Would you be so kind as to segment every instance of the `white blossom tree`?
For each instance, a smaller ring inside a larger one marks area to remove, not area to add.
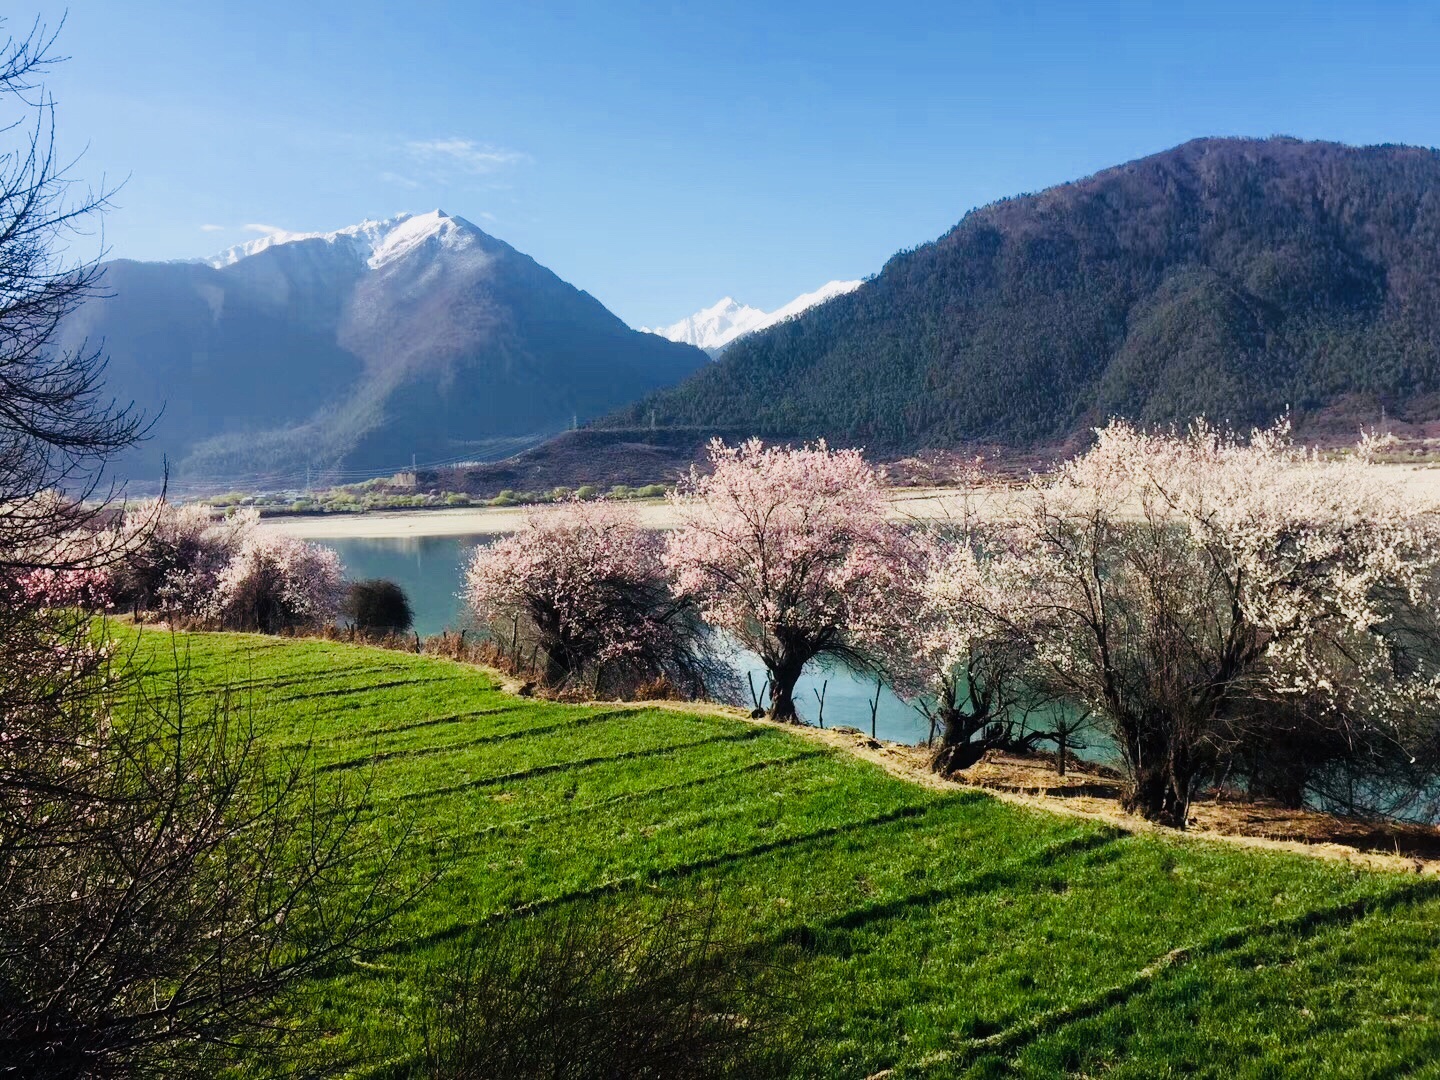
[[[891,624],[873,636],[873,651],[896,693],[924,713],[940,736],[931,768],[945,774],[971,766],[989,749],[1026,750],[1047,737],[1046,731],[1024,727],[1030,716],[1048,700],[1033,668],[1034,654],[1024,619],[1024,597],[1011,594],[993,573],[985,555],[984,526],[968,512],[963,521],[917,526],[908,536],[906,572],[897,575],[890,597]]]
[[[1198,784],[1245,763],[1257,778],[1278,762],[1263,750],[1295,743],[1280,765],[1292,773],[1291,802],[1327,761],[1304,758],[1298,748],[1328,745],[1344,757],[1408,758],[1429,735],[1440,706],[1435,584],[1440,548],[1433,519],[1402,504],[1360,453],[1342,461],[1323,460],[1292,445],[1284,425],[1240,440],[1199,424],[1186,435],[1152,434],[1117,421],[1099,432],[1098,445],[1031,490],[991,556],[986,575],[1004,603],[973,594],[987,613],[1016,627],[1032,644],[1038,669],[1052,688],[1102,719],[1123,755],[1131,778],[1129,806],[1148,817],[1182,826]]]

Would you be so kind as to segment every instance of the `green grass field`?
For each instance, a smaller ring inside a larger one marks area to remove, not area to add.
[[[820,1076],[862,1077],[893,1067],[897,1076],[1440,1076],[1440,889],[1434,879],[1362,871],[1329,862],[1121,831],[1014,807],[973,792],[934,793],[780,730],[729,719],[639,707],[565,706],[504,695],[483,672],[445,661],[334,643],[148,630],[140,634],[134,662],[164,667],[178,646],[199,688],[241,687],[274,745],[314,743],[320,768],[370,782],[371,822],[378,834],[410,824],[400,869],[410,880],[439,875],[397,925],[393,944],[374,964],[340,973],[313,993],[315,1009],[343,1048],[390,1045],[413,1019],[415,987],[470,928],[561,905],[652,904],[659,897],[706,892],[746,919],[754,937],[804,969]]]

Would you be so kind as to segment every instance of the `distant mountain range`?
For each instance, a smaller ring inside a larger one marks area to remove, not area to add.
[[[853,291],[863,283],[859,280],[829,282],[816,291],[804,294],[770,313],[738,302],[728,296],[711,306],[668,326],[657,328],[641,327],[643,331],[695,346],[716,357],[738,338],[776,324],[836,297]]]
[[[1289,410],[1301,423],[1326,415],[1440,418],[1440,152],[1401,146],[1357,147],[1279,139],[1200,139],[1077,181],[975,210],[939,240],[897,255],[856,290],[733,343],[719,359],[674,388],[658,390],[604,422],[607,426],[736,429],[790,437],[820,436],[885,452],[952,446],[971,439],[1028,445],[1064,440],[1113,415],[1166,424],[1201,416],[1238,425],[1263,423]]]
[[[91,300],[61,325],[58,346],[101,345],[109,357],[106,392],[159,416],[150,439],[115,463],[118,475],[142,482],[158,478],[166,461],[182,485],[233,482],[286,486],[409,464],[459,458],[490,459],[624,405],[656,387],[672,384],[707,362],[703,351],[631,329],[588,294],[467,221],[438,211],[364,223],[334,232],[269,234],[204,261],[160,263],[113,261],[104,266],[105,297]]]

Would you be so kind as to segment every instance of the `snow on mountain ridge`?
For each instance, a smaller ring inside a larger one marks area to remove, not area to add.
[[[657,328],[641,327],[641,331],[660,335],[674,341],[695,345],[715,356],[737,338],[768,327],[836,297],[852,291],[863,283],[858,280],[829,282],[813,292],[803,294],[780,308],[768,313],[747,305],[741,305],[729,296],[671,325]]]
[[[218,269],[233,265],[241,260],[278,245],[310,240],[321,240],[336,246],[344,245],[352,249],[356,257],[374,269],[402,256],[431,237],[437,235],[445,246],[460,246],[467,238],[467,230],[475,230],[470,223],[437,209],[423,214],[402,213],[385,220],[367,220],[330,232],[294,232],[275,230],[257,238],[231,247],[211,257],[194,260]]]
[[[759,309],[737,303],[733,298],[727,296],[708,308],[703,309],[670,326],[659,328],[639,328],[644,332],[654,333],[674,341],[688,343],[704,349],[719,349],[741,334],[747,333],[762,326],[768,317],[767,313]]]

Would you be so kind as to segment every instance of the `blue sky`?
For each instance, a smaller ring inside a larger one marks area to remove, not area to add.
[[[126,180],[104,232],[113,255],[149,259],[199,256],[254,236],[247,224],[313,231],[435,206],[467,218],[533,256],[634,324],[669,322],[726,295],[769,309],[830,279],[869,276],[895,251],[935,238],[976,205],[1087,174],[1204,134],[1284,135],[1358,142],[1440,143],[1440,4],[871,3],[603,4],[390,2],[71,0],[60,49],[72,58],[50,77],[63,147],[84,152],[81,175]],[[29,23],[32,5],[7,3],[11,33]],[[32,9],[53,21],[65,8],[41,4]]]

